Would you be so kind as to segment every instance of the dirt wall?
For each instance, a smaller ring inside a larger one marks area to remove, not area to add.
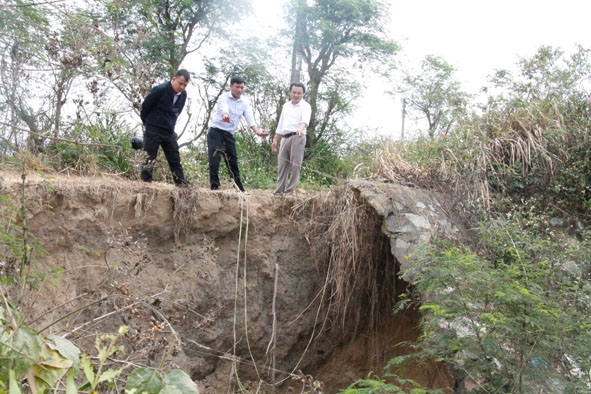
[[[385,312],[377,324],[358,324],[342,327],[332,320],[325,302],[331,295],[326,279],[326,261],[316,261],[311,235],[305,231],[315,219],[312,207],[330,202],[326,193],[305,194],[290,198],[276,198],[268,191],[251,191],[248,196],[228,190],[215,192],[197,188],[181,189],[162,183],[147,184],[108,177],[77,177],[28,175],[23,182],[15,175],[3,174],[0,189],[15,205],[4,203],[3,216],[22,221],[18,208],[25,203],[30,245],[35,246],[31,279],[36,290],[30,290],[22,308],[28,324],[51,333],[64,335],[90,352],[96,335],[116,331],[121,324],[129,326],[125,359],[132,364],[183,368],[198,384],[202,393],[230,392],[239,388],[253,392],[278,392],[301,391],[303,383],[296,376],[309,375],[323,384],[325,393],[334,393],[373,371],[378,373],[391,357],[409,349],[393,345],[417,337],[418,314],[412,310],[394,317]],[[443,387],[449,384],[449,378],[441,366],[408,370],[408,376],[431,386]],[[11,275],[16,268],[7,264],[4,274]],[[397,259],[392,256],[385,263],[399,265]]]

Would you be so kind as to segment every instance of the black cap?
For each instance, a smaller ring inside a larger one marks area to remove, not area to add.
[[[138,150],[143,149],[143,139],[142,137],[134,136],[131,140],[131,144],[133,149]]]

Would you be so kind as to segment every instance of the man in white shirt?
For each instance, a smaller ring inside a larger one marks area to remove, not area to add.
[[[247,99],[241,96],[245,88],[245,79],[239,76],[231,77],[230,84],[230,91],[223,94],[218,99],[207,137],[209,167],[210,183],[211,190],[218,190],[220,186],[219,173],[219,168],[221,157],[224,157],[226,165],[231,176],[239,190],[244,192],[245,190],[241,181],[234,135],[238,130],[242,117],[258,137],[268,137],[268,133],[260,132],[255,122],[252,110]]]
[[[276,190],[274,192],[275,195],[289,195],[293,194],[299,182],[304,153],[306,142],[306,130],[309,124],[311,115],[311,106],[303,98],[305,91],[305,86],[301,83],[291,83],[289,92],[291,100],[284,104],[280,117],[275,136],[272,143],[272,152],[277,154],[279,141],[281,140],[278,157],[278,177]]]

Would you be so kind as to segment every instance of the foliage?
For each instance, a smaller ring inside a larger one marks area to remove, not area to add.
[[[403,379],[395,375],[394,376],[395,383],[389,383],[385,380],[379,378],[372,373],[370,373],[368,377],[369,378],[357,380],[344,390],[339,392],[339,394],[400,394],[404,393],[417,394],[441,394],[445,391],[438,389],[434,389],[434,390],[422,388],[417,382],[407,379]],[[390,373],[388,376],[393,377]]]
[[[105,368],[106,362],[113,356],[125,350],[117,343],[128,331],[127,327],[121,327],[116,335],[106,334],[97,337],[95,345],[98,361],[96,365],[71,342],[63,337],[52,335],[43,336],[31,328],[23,325],[22,318],[3,295],[2,300],[7,307],[0,308],[0,393],[19,394],[23,392],[21,381],[26,379],[30,387],[36,387],[36,392],[41,394],[52,392],[65,377],[65,387],[67,393],[85,392],[89,389],[91,394],[98,394],[101,384],[112,383],[129,365],[117,369]],[[127,379],[125,388],[127,393],[135,393],[162,394],[174,392],[191,393],[198,393],[196,385],[185,372],[178,370],[170,370],[163,374],[152,368],[143,367],[134,369]],[[86,381],[77,388],[76,378],[82,371]],[[99,391],[105,393],[105,387]]]
[[[124,347],[116,344],[118,340],[128,332],[128,327],[122,326],[116,335],[110,334],[105,334],[97,337],[95,341],[95,348],[98,353],[98,365],[94,366],[89,358],[83,354],[81,360],[82,369],[88,382],[81,386],[81,390],[89,388],[91,394],[95,394],[98,387],[102,382],[111,382],[122,373],[126,367],[114,370],[113,369],[105,370],[104,368],[107,361],[118,353],[124,353]]]
[[[70,342],[63,338],[55,336],[41,337],[32,329],[22,325],[22,318],[3,295],[2,300],[7,307],[0,308],[0,374],[0,393],[7,393],[14,394],[22,392],[20,387],[22,379],[26,377],[30,386],[37,387],[39,393],[49,392],[54,386],[67,372],[72,367],[79,364],[79,350]],[[76,392],[72,386],[73,382],[68,381],[68,392]]]
[[[538,209],[552,212],[556,215],[570,215],[573,221],[584,219],[589,205],[589,155],[588,150],[589,103],[585,87],[591,74],[591,64],[588,58],[589,51],[582,48],[568,58],[560,51],[542,47],[536,55],[519,63],[521,73],[515,76],[500,70],[492,81],[491,93],[486,104],[482,105],[483,115],[474,113],[464,119],[441,138],[429,139],[420,137],[413,141],[396,143],[384,149],[400,152],[400,158],[412,166],[412,174],[398,174],[403,177],[412,175],[414,184],[430,187],[435,186],[469,206],[489,209],[496,196],[508,197],[515,203],[534,198],[539,200]],[[395,167],[396,162],[383,163]]]
[[[95,2],[93,9],[88,15],[89,21],[93,21],[104,42],[96,53],[100,73],[113,83],[137,109],[146,92],[156,80],[169,78],[180,68],[183,61],[189,54],[198,52],[213,36],[222,34],[240,14],[249,12],[250,3],[225,0],[205,0],[197,1],[175,0],[136,0],[130,1],[113,0],[104,2],[100,1]],[[229,20],[228,24],[219,22]]]
[[[563,51],[542,46],[534,56],[519,61],[520,73],[515,76],[500,70],[492,80],[496,89],[505,89],[498,98],[489,98],[486,115],[482,127],[494,144],[490,150],[494,155],[494,164],[486,171],[492,186],[517,199],[543,194],[546,205],[553,199],[563,209],[580,211],[588,205],[587,185],[590,181],[584,171],[588,164],[587,142],[590,121],[588,95],[585,89],[591,69],[588,50],[580,47],[571,57],[565,57]]]
[[[236,139],[237,148],[240,153],[239,157],[241,168],[241,173],[245,173],[242,177],[243,182],[251,188],[264,189],[269,189],[274,188],[274,184],[273,180],[275,176],[276,170],[273,164],[276,164],[276,158],[272,155],[269,140],[262,140],[248,129],[237,134]]]
[[[591,278],[588,265],[591,248],[591,238],[586,235],[584,241],[574,246],[569,246],[551,238],[525,231],[519,217],[511,220],[499,219],[478,226],[483,249],[472,251],[441,240],[425,246],[412,256],[413,267],[402,274],[411,278],[423,312],[422,325],[424,333],[416,345],[420,357],[446,362],[456,368],[457,378],[472,380],[477,387],[475,392],[498,393],[533,393],[560,387],[569,392],[580,392],[590,379],[591,364],[587,350],[591,344],[588,332],[591,322]],[[411,299],[406,299],[402,304],[407,305]]]
[[[55,28],[49,29],[45,44],[44,63],[52,70],[47,77],[51,78],[45,98],[47,108],[46,115],[53,137],[57,138],[60,134],[69,129],[64,122],[67,118],[66,113],[66,107],[70,100],[70,96],[73,92],[75,84],[84,79],[93,64],[92,56],[97,44],[95,27],[73,10],[65,6],[59,8],[59,14],[51,15],[52,19],[57,19]],[[34,114],[28,114],[28,124],[32,131],[36,131],[33,120],[29,120]],[[84,102],[80,97],[73,100],[79,108]]]
[[[177,393],[198,394],[198,390],[196,385],[183,370],[174,369],[162,374],[156,369],[144,367],[134,370],[129,376],[126,383],[126,393],[131,394],[138,394],[142,393],[153,394],[170,394]]]
[[[305,157],[302,169],[302,183],[306,184],[313,189],[313,185],[322,187],[326,187],[344,182],[349,176],[352,171],[352,164],[348,159],[347,153],[341,156],[338,151],[337,146],[324,141],[321,141],[309,150],[309,155]]]
[[[426,119],[428,124],[428,134],[430,138],[447,135],[452,127],[464,118],[469,97],[467,93],[463,92],[459,82],[453,78],[454,68],[439,56],[427,55],[422,63],[421,69],[414,73],[407,73],[398,89],[398,93],[402,95],[403,99],[412,112],[416,112]]]
[[[43,50],[43,37],[47,28],[48,20],[42,7],[27,7],[19,0],[8,0],[0,6],[0,56],[2,60],[0,71],[0,111],[3,115],[3,126],[0,132],[0,153],[6,154],[13,151],[23,143],[24,139],[19,127],[23,125],[20,114],[27,109],[27,103],[32,91],[27,87],[36,80],[28,69],[34,69],[40,62],[40,57]]]
[[[128,129],[126,121],[115,114],[97,114],[90,122],[77,122],[71,132],[65,135],[63,139],[49,143],[45,149],[46,161],[51,163],[56,170],[66,169],[83,174],[95,174],[103,171],[125,176],[131,179],[137,179],[138,175],[136,169],[139,159],[136,152],[131,149],[131,139],[133,135]]]
[[[356,381],[340,393],[345,394],[375,394],[398,393],[406,393],[403,389],[396,385],[386,383],[382,380],[370,379],[364,379]]]
[[[313,146],[323,139],[323,130],[327,129],[329,124],[337,119],[349,105],[350,99],[340,100],[353,85],[350,78],[336,78],[348,75],[347,68],[351,66],[347,59],[353,58],[357,61],[359,67],[364,64],[371,64],[373,60],[380,59],[380,65],[397,51],[397,45],[384,37],[383,26],[387,17],[387,5],[377,0],[316,0],[310,7],[301,1],[293,0],[290,4],[290,16],[304,22],[291,22],[290,26],[300,26],[296,33],[294,51],[300,55],[307,69],[309,90],[306,97],[312,108],[312,114],[308,132],[308,145]],[[332,72],[334,84],[326,86]],[[348,86],[341,86],[345,80],[349,82]],[[323,96],[330,99],[325,101]]]

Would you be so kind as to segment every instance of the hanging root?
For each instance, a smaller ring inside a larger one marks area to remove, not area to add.
[[[350,330],[352,322],[355,331],[363,324],[368,324],[364,327],[370,331],[378,327],[380,316],[391,316],[396,288],[396,266],[394,257],[390,253],[389,240],[382,230],[382,219],[352,191],[348,184],[339,188],[335,188],[326,199],[333,201],[323,201],[311,207],[307,227],[307,233],[313,246],[314,257],[320,269],[327,270],[328,282],[327,300],[331,317],[335,317],[340,327]]]

